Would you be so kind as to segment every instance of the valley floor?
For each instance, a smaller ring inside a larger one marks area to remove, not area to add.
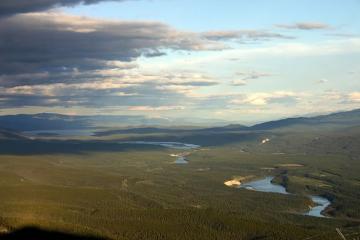
[[[117,151],[97,151],[74,153],[7,155],[1,154],[0,161],[0,232],[4,233],[27,226],[35,226],[44,229],[116,239],[310,239],[338,239],[336,228],[344,229],[355,228],[360,225],[360,196],[359,161],[350,156],[327,154],[312,154],[314,155],[257,153],[250,151],[243,151],[244,146],[237,144],[202,148],[187,154],[188,164],[174,164],[176,158],[170,155],[182,154],[183,150],[152,147],[145,149],[124,149]],[[276,176],[274,182],[284,185],[290,193],[297,193],[287,195],[259,192],[225,186],[224,182],[236,178],[246,181],[264,176]],[[330,218],[319,218],[300,215],[313,204],[307,195],[314,194],[327,197],[332,203],[325,213]]]

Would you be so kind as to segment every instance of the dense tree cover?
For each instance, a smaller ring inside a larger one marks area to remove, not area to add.
[[[350,138],[347,132],[321,135],[317,132],[300,133],[257,133],[256,137],[247,138],[242,141],[216,146],[201,148],[190,152],[188,165],[174,165],[175,158],[169,155],[184,151],[150,146],[116,145],[110,136],[101,142],[82,140],[36,140],[30,145],[26,145],[30,140],[2,140],[7,143],[0,148],[0,227],[1,234],[27,226],[34,226],[49,230],[118,239],[308,239],[338,239],[335,228],[345,229],[358,226],[360,217],[360,180],[358,174],[360,170],[360,163],[356,153],[357,136],[355,131]],[[276,177],[274,181],[285,186],[293,194],[287,195],[265,193],[226,187],[223,182],[236,177],[259,178],[270,175]],[[332,203],[326,214],[332,218],[315,218],[302,215],[313,203],[306,197],[310,194],[326,196]],[[347,141],[318,141],[328,135],[334,139],[347,139]],[[16,147],[36,146],[14,155]],[[266,144],[261,144],[262,137],[268,137],[272,140]]]

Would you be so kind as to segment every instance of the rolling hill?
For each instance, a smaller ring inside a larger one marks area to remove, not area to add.
[[[141,127],[118,129],[106,131],[101,131],[94,134],[97,136],[105,136],[117,134],[189,134],[187,133],[196,134],[227,133],[245,131],[264,131],[289,130],[294,131],[317,130],[333,130],[344,129],[346,128],[360,126],[360,109],[345,112],[341,112],[313,117],[305,117],[289,118],[266,122],[254,125],[249,127],[239,124],[232,124],[220,127],[200,128],[192,128],[188,129],[180,128],[168,128],[146,127]]]
[[[316,129],[333,128],[347,128],[352,126],[356,126],[360,125],[360,109],[350,111],[334,113],[330,114],[313,117],[307,117],[289,118],[275,121],[271,121],[255,125],[249,128],[249,130],[269,130],[289,128],[296,129],[307,128],[311,127]]]
[[[75,116],[47,113],[28,115],[23,114],[0,116],[0,128],[16,131],[53,130],[95,129],[108,128],[112,129],[96,132],[96,136],[103,136],[117,134],[169,134],[192,133],[221,133],[228,132],[249,131],[290,130],[294,131],[315,130],[333,130],[359,126],[360,124],[360,109],[350,111],[335,113],[313,117],[303,117],[289,118],[261,123],[249,127],[239,124],[230,124],[221,126],[217,126],[218,122],[211,127],[206,127],[195,124],[191,127],[173,127],[176,126],[191,126],[191,123],[182,123],[175,119],[171,120],[162,118],[148,118],[141,116],[106,116],[102,115],[96,116]]]

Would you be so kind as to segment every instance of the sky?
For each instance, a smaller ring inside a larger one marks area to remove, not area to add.
[[[360,108],[360,0],[354,0],[303,0],[299,1],[291,0],[206,0],[52,0],[1,0],[0,5],[0,115],[26,113],[54,112],[64,114],[89,115],[101,114],[108,115],[142,115],[150,117],[220,119],[242,123],[252,123],[293,116],[306,116]]]

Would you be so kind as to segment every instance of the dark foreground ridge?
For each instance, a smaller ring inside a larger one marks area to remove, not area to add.
[[[85,236],[77,235],[66,233],[54,231],[45,230],[34,227],[27,227],[13,231],[12,233],[0,234],[0,239],[3,240],[107,240],[104,238],[95,237],[89,236]]]

